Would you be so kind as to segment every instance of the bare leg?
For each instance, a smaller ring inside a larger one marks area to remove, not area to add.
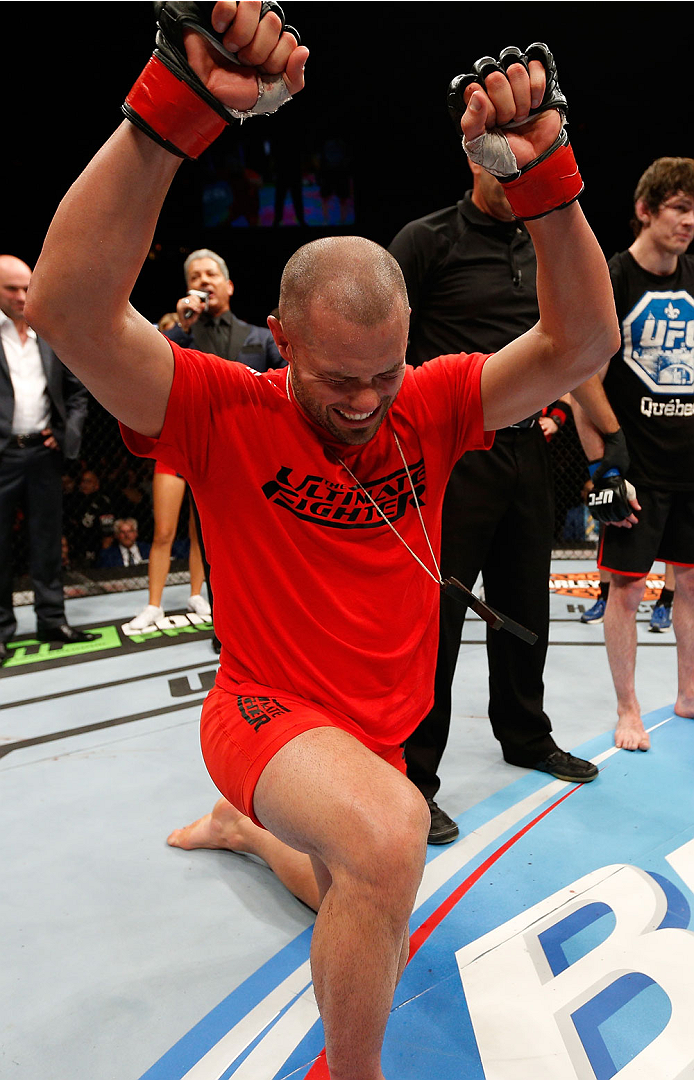
[[[255,811],[268,828],[292,847],[309,852],[319,869],[318,877],[327,888],[317,916],[311,951],[314,988],[324,1026],[327,1058],[331,1080],[384,1080],[380,1065],[381,1047],[397,981],[407,958],[406,944],[409,918],[422,874],[430,816],[426,801],[406,778],[341,730],[321,728],[303,734],[281,749],[264,770],[256,789]]]
[[[617,698],[618,721],[615,733],[615,746],[629,750],[647,750],[650,746],[650,738],[643,726],[639,704],[635,691],[635,672],[637,639],[636,616],[644,591],[646,577],[632,578],[622,574],[614,573],[611,578],[610,590],[604,621],[606,647]]]
[[[694,568],[675,567],[675,598],[673,604],[673,622],[677,643],[678,665],[678,696],[675,706],[675,714],[694,719]]]
[[[185,481],[177,476],[155,472],[153,482],[154,535],[149,558],[149,604],[160,608],[164,588],[170,567],[172,543],[176,533],[178,518],[185,490]]]
[[[189,527],[190,549],[189,555],[190,589],[191,596],[195,596],[200,595],[201,590],[204,579],[204,571],[194,515],[191,502],[189,513]]]
[[[174,830],[167,839],[168,845],[189,850],[200,848],[228,850],[256,856],[263,859],[287,888],[291,892],[314,911],[318,910],[322,894],[330,883],[323,880],[319,886],[310,857],[289,847],[270,833],[259,827],[224,798],[220,798],[211,812],[185,828]]]

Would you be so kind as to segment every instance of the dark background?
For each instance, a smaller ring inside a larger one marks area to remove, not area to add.
[[[327,130],[341,134],[353,148],[356,224],[348,229],[387,245],[404,222],[456,201],[469,184],[469,174],[445,107],[447,83],[482,54],[497,54],[504,45],[547,41],[557,60],[561,85],[570,105],[570,134],[587,188],[581,202],[607,256],[629,245],[632,191],[641,172],[656,156],[691,154],[691,75],[686,72],[688,28],[679,16],[688,6],[603,4],[325,3],[286,2],[286,13],[310,50],[306,90],[280,112],[284,125],[295,125],[296,139],[317,138]],[[34,263],[57,203],[83,167],[120,122],[120,103],[152,52],[155,24],[150,3],[4,3],[2,4],[2,235],[0,249]],[[187,250],[209,245],[227,259],[236,287],[233,310],[242,317],[261,324],[276,302],[281,267],[298,245],[332,230],[280,228],[202,230],[201,187],[206,168],[204,157],[181,167],[159,222],[153,251],[136,286],[133,302],[152,321],[173,308],[183,289],[181,266]],[[249,120],[260,139],[278,117]],[[224,132],[219,143],[239,138],[238,125]],[[624,23],[637,11],[639,26]]]

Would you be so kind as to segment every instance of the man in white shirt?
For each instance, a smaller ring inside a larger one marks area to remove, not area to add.
[[[23,506],[29,550],[29,571],[34,585],[37,632],[40,639],[68,643],[89,640],[95,636],[69,627],[65,613],[61,575],[62,483],[63,458],[77,458],[87,407],[87,393],[81,383],[63,366],[50,348],[37,337],[24,318],[24,304],[32,270],[21,260],[11,255],[0,255],[0,664],[10,655],[7,643],[17,629],[12,602],[13,569],[12,562],[12,536],[18,506]]]

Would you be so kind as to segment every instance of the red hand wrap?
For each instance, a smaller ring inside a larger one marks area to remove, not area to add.
[[[504,183],[504,192],[516,217],[527,220],[541,217],[574,201],[581,193],[584,187],[570,144],[564,144],[548,157],[532,166],[517,179]]]
[[[178,79],[158,57],[152,56],[125,101],[160,137],[173,145],[187,157],[196,158],[218,137],[227,125],[224,119],[207,104],[184,82]]]

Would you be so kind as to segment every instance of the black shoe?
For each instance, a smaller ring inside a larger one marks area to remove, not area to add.
[[[543,760],[532,765],[534,769],[548,773],[560,780],[575,783],[583,783],[593,781],[598,774],[598,767],[590,761],[578,758],[567,752],[557,749],[551,753]]]
[[[212,639],[211,643],[213,651],[218,655],[221,653],[221,642],[219,638],[215,635]]]
[[[60,626],[43,628],[37,631],[37,635],[40,641],[57,642],[65,644],[80,643],[95,640],[98,635],[73,628],[66,624]]]
[[[435,803],[433,799],[427,799],[431,817],[431,824],[428,836],[428,844],[444,844],[452,842],[459,834],[459,829],[456,823]]]
[[[0,642],[0,665],[6,660],[10,657],[10,650],[5,642]]]

